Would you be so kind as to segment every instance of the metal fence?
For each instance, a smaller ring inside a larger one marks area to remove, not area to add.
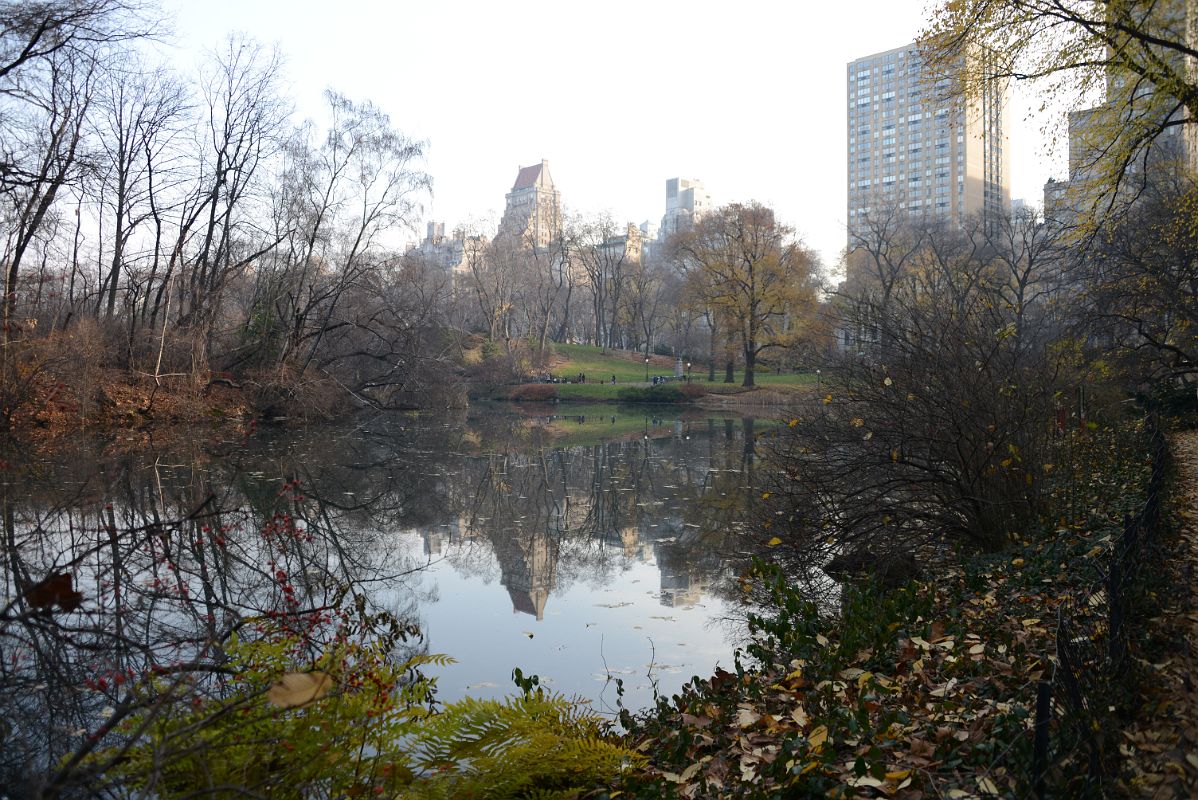
[[[1168,446],[1155,416],[1150,419],[1151,468],[1146,501],[1137,513],[1126,517],[1121,532],[1112,545],[1105,573],[1085,590],[1063,601],[1058,610],[1056,630],[1056,653],[1050,678],[1037,682],[1030,795],[1040,799],[1050,796],[1102,797],[1115,779],[1119,761],[1117,748],[1120,732],[1108,724],[1116,688],[1126,676],[1129,663],[1128,615],[1136,593],[1137,580],[1149,554],[1153,553],[1160,527],[1161,504],[1168,461]]]

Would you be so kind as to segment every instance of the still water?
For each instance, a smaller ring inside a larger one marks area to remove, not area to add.
[[[85,442],[51,455],[2,453],[0,500],[5,536],[0,629],[0,735],[10,770],[22,759],[63,752],[121,699],[114,685],[94,689],[97,679],[213,657],[214,645],[259,615],[327,607],[347,591],[412,626],[411,650],[452,655],[456,664],[437,670],[440,699],[511,694],[513,667],[566,694],[589,698],[601,712],[649,706],[656,691],[669,696],[693,676],[731,665],[740,613],[735,581],[749,555],[745,510],[753,496],[759,440],[769,425],[746,418],[625,408],[548,406],[542,409],[483,408],[455,414],[390,418],[297,432],[264,430],[229,442],[201,434],[164,441]],[[69,574],[78,603],[65,595],[36,598],[29,589],[47,576]]]

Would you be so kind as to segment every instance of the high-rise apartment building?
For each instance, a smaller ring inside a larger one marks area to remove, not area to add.
[[[427,235],[419,244],[410,246],[406,253],[411,258],[420,257],[426,265],[440,268],[452,276],[460,276],[470,271],[472,262],[477,262],[485,252],[489,243],[485,236],[469,235],[461,228],[454,230],[448,238],[445,234],[445,222],[429,221],[427,225]]]
[[[712,202],[701,181],[692,179],[673,178],[666,181],[666,209],[658,234],[660,239],[665,240],[674,234],[688,230],[706,214],[711,210]]]
[[[947,96],[952,77],[935,74],[926,66],[917,45],[911,44],[854,60],[847,65],[848,111],[848,238],[850,249],[869,229],[870,217],[904,217],[911,221],[958,221],[980,212],[1008,212],[1010,202],[1010,177],[1006,95],[1005,86],[988,84],[980,98],[965,101]]]
[[[523,238],[526,243],[534,247],[547,247],[561,232],[561,198],[548,171],[548,162],[543,160],[537,165],[520,168],[515,182],[511,190],[506,196],[506,209],[500,225],[500,233]]]

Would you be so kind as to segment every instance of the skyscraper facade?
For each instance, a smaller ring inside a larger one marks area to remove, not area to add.
[[[675,234],[689,230],[706,214],[711,210],[712,202],[701,181],[693,179],[671,178],[666,181],[666,210],[663,216],[659,233],[660,238],[664,240]]]
[[[547,247],[561,232],[561,198],[548,171],[548,162],[544,159],[537,165],[520,168],[512,189],[506,196],[506,206],[499,233],[522,238],[526,244],[539,248]]]
[[[871,217],[905,218],[911,222],[958,221],[978,212],[1008,212],[1010,204],[1010,179],[1006,87],[988,81],[980,97],[966,101],[948,96],[954,77],[936,74],[926,65],[915,43],[851,61],[847,66],[848,188],[847,220],[849,249],[866,235]]]

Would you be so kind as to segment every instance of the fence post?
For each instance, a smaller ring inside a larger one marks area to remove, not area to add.
[[[1109,617],[1107,625],[1107,656],[1111,664],[1111,675],[1117,675],[1122,667],[1127,650],[1124,646],[1123,589],[1124,558],[1130,555],[1132,547],[1135,547],[1136,523],[1130,516],[1124,516],[1124,528],[1123,535],[1111,550],[1111,568],[1107,575],[1107,612]]]
[[[1085,702],[1073,652],[1073,646],[1066,626],[1064,608],[1058,615],[1057,638],[1057,653],[1060,667],[1055,674],[1062,680],[1066,691],[1066,708],[1073,719],[1073,727],[1084,743],[1088,753],[1087,786],[1099,785],[1102,780],[1102,766],[1094,731],[1090,725],[1090,710]]]
[[[1050,681],[1040,680],[1037,686],[1036,712],[1034,727],[1033,766],[1033,791],[1037,800],[1045,800],[1045,775],[1048,757],[1049,737],[1049,725],[1051,718],[1052,684]]]

